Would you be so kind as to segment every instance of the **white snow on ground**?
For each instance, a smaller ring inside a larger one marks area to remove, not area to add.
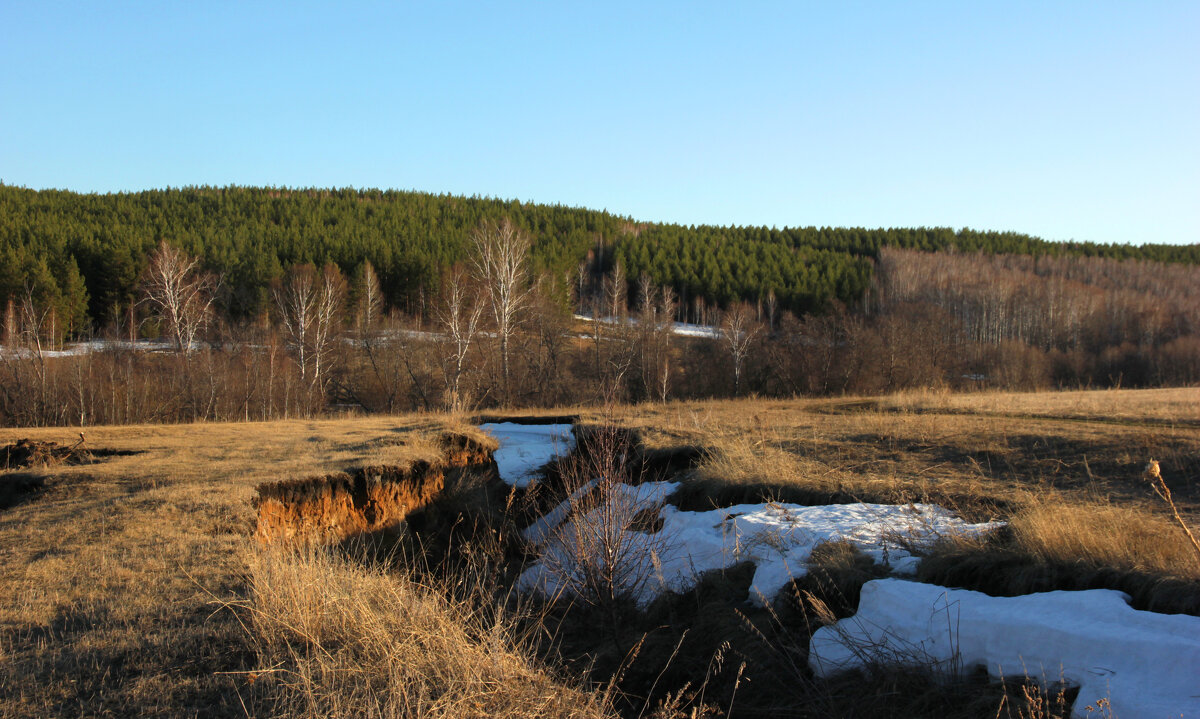
[[[673,331],[674,335],[695,337],[718,338],[721,336],[721,329],[711,326],[676,322],[673,325]]]
[[[485,423],[479,427],[494,437],[501,444],[494,454],[501,479],[508,484],[517,487],[527,487],[535,477],[537,470],[555,458],[568,453],[574,448],[575,442],[571,424],[530,425],[513,423]]]
[[[996,524],[969,525],[942,508],[931,505],[846,504],[811,507],[777,503],[740,505],[703,512],[686,512],[661,504],[676,487],[675,483],[651,482],[625,489],[635,495],[618,495],[619,501],[640,503],[624,516],[632,516],[638,509],[660,507],[663,530],[653,535],[626,530],[623,544],[636,547],[647,541],[649,551],[640,552],[644,562],[653,562],[653,567],[633,567],[630,572],[636,576],[651,575],[647,581],[636,580],[635,597],[643,607],[664,591],[687,592],[705,571],[729,567],[744,561],[754,561],[756,569],[748,598],[759,606],[769,602],[793,579],[806,574],[805,564],[815,545],[832,540],[847,540],[876,560],[911,572],[913,555],[905,548],[925,544],[946,533],[975,533],[992,529]],[[571,588],[569,573],[574,521],[598,523],[604,514],[595,508],[581,518],[574,518],[555,533],[552,527],[540,526],[528,539],[545,542],[542,560],[530,566],[520,578],[520,586],[552,595]],[[552,512],[560,521],[568,512],[561,506]]]
[[[948,669],[985,666],[992,676],[1026,676],[1049,682],[1064,680],[1081,688],[1073,708],[1074,716],[1086,716],[1086,707],[1105,697],[1111,702],[1111,715],[1127,719],[1200,716],[1200,618],[1186,615],[1168,615],[1131,609],[1125,594],[1111,590],[1059,591],[1013,597],[991,597],[981,593],[887,578],[864,584],[857,615],[818,630],[811,639],[810,666],[821,677],[862,665],[864,661],[939,663]]]
[[[155,352],[168,351],[173,351],[175,346],[172,342],[141,340],[134,342],[119,340],[109,340],[101,339],[63,345],[63,349],[43,349],[41,355],[46,358],[56,358],[78,356],[99,352],[114,350],[149,351]],[[0,346],[0,358],[23,358],[28,359],[36,357],[36,352],[33,348],[21,347],[17,348]],[[193,343],[193,348],[198,349],[202,347],[201,343]]]
[[[549,512],[522,531],[522,536],[528,541],[536,545],[540,545],[548,539],[553,531],[566,519],[575,504],[598,484],[599,478],[591,480],[570,494],[568,499],[562,502]]]
[[[721,330],[717,327],[704,325],[676,322],[672,322],[672,333],[679,336],[717,338],[721,337]],[[607,324],[623,324],[634,326],[638,325],[638,319],[634,317],[628,317],[620,319],[609,316],[600,318],[600,322]],[[594,318],[581,314],[574,314],[575,320],[591,322]]]
[[[523,530],[523,538],[536,545],[541,545],[551,538],[583,497],[600,483],[600,479],[593,479],[572,493],[567,500],[562,502],[532,525]],[[620,493],[620,501],[626,509],[625,515],[635,514],[643,508],[658,509],[668,496],[678,487],[678,483],[668,482],[648,482],[636,486],[624,484],[613,485],[612,491]]]

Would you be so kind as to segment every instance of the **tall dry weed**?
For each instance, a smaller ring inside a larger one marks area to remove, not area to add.
[[[555,678],[533,660],[506,613],[484,603],[447,599],[447,594],[375,565],[368,567],[326,551],[312,550],[304,552],[264,551],[253,558],[249,579],[252,599],[244,609],[261,659],[258,680],[269,684],[265,691],[270,712],[277,716],[334,717],[599,717],[607,714],[596,695]]]
[[[1094,566],[1111,567],[1200,580],[1200,559],[1170,521],[1149,511],[1102,502],[1078,502],[1048,501],[1031,507],[1012,518],[1010,526],[1018,546],[1037,557],[1047,560],[1065,562],[1085,562]]]

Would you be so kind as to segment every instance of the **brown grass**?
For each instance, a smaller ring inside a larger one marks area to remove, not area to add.
[[[326,474],[368,464],[404,465],[441,456],[440,433],[462,421],[441,415],[258,423],[84,428],[87,448],[141,452],[89,464],[26,471],[44,486],[0,514],[0,716],[156,715],[225,716],[383,711],[446,713],[598,713],[599,701],[530,660],[507,619],[443,597],[446,590],[330,558],[259,554],[252,540],[254,487],[262,482]],[[621,408],[619,422],[636,430],[651,450],[702,449],[683,500],[699,505],[775,498],[811,501],[940,501],[977,519],[1006,518],[1012,529],[988,543],[937,548],[927,576],[1000,593],[1093,584],[1124,588],[1143,606],[1188,612],[1200,575],[1186,538],[1140,475],[1148,458],[1158,459],[1182,518],[1195,528],[1200,511],[1200,440],[1196,389],[1030,395],[935,395],[872,399],[706,402]],[[737,616],[692,598],[693,609],[671,607],[660,623],[685,617],[715,629],[687,635],[722,642],[739,629]],[[855,558],[835,554],[825,559],[827,579],[847,593],[863,575]],[[0,446],[22,437],[72,444],[77,429],[0,430]],[[743,686],[738,707],[768,707],[770,681]],[[423,509],[427,523],[452,517],[452,506]],[[662,669],[630,667],[652,686]],[[430,663],[413,652],[456,657],[452,663]],[[661,655],[669,657],[678,639],[667,633]],[[740,594],[730,589],[713,598],[714,606]],[[603,420],[601,411],[580,410],[585,421]],[[709,658],[681,663],[697,666],[702,680]],[[391,617],[409,611],[407,630]],[[491,502],[482,489],[465,494]]]
[[[1130,391],[1115,389],[1070,391],[1066,392],[994,392],[963,394],[923,390],[897,394],[877,401],[877,407],[882,410],[934,412],[958,412],[1004,416],[1059,418],[1144,424],[1148,423],[1183,426],[1200,426],[1200,388],[1165,388]]]
[[[400,574],[353,562],[329,552],[267,552],[257,555],[250,568],[251,601],[246,605],[263,670],[254,674],[266,687],[272,715],[294,717],[604,717],[600,696],[555,680],[531,659],[522,639],[513,632],[516,624],[500,610],[482,611],[487,601],[447,600],[459,592],[421,587]]]
[[[1184,578],[1200,581],[1200,559],[1180,538],[1178,527],[1161,514],[1145,510],[1139,511],[1109,503],[1087,502],[1074,504],[1048,503],[1032,506],[1013,517],[1010,524],[1017,545],[1034,556],[1052,562],[1082,561],[1095,565]]]
[[[253,669],[258,662],[248,637],[229,612],[215,612],[214,601],[244,600],[254,518],[250,502],[258,483],[332,472],[367,463],[407,464],[440,456],[437,440],[444,428],[462,428],[439,416],[258,423],[85,428],[87,446],[141,452],[85,466],[61,467],[39,471],[46,488],[0,515],[0,716],[154,715],[245,716],[244,701],[253,708],[254,688],[244,675],[220,673]],[[0,431],[0,445],[21,437],[66,442],[77,436],[77,430],[33,429]]]

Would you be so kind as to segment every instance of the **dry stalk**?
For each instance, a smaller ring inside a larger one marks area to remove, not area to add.
[[[1200,556],[1200,543],[1179,513],[1174,501],[1170,490],[1161,474],[1159,463],[1152,458],[1145,469],[1144,475],[1157,495],[1167,503],[1171,510],[1174,518],[1190,541],[1199,558]]]

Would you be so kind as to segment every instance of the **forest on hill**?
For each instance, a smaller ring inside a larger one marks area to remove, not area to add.
[[[466,258],[468,233],[485,221],[509,220],[532,239],[531,267],[551,281],[564,306],[586,273],[591,281],[621,261],[633,300],[633,281],[645,274],[657,285],[671,287],[686,310],[700,303],[725,307],[739,300],[759,302],[772,293],[781,308],[800,314],[829,309],[835,301],[855,306],[870,288],[880,248],[1146,260],[1167,263],[1200,264],[1200,246],[1056,243],[1017,233],[929,228],[906,229],[719,227],[642,223],[602,211],[495,199],[380,190],[196,187],[104,195],[28,189],[0,184],[0,301],[29,290],[56,308],[57,326],[66,337],[85,336],[127,313],[140,294],[139,283],[154,248],[163,240],[199,258],[205,270],[221,275],[220,313],[233,322],[255,317],[269,308],[269,288],[294,265],[334,263],[346,277],[357,276],[368,263],[377,273],[386,304],[410,314],[429,314],[428,298],[440,292],[445,270]]]
[[[1050,243],[1024,235],[936,229],[899,230],[723,228],[644,224],[602,212],[415,193],[201,188],[103,196],[0,188],[0,425],[99,424],[314,416],[340,411],[387,412],[658,401],[705,397],[876,394],[914,388],[970,389],[1195,385],[1200,380],[1200,246],[1120,246]]]

